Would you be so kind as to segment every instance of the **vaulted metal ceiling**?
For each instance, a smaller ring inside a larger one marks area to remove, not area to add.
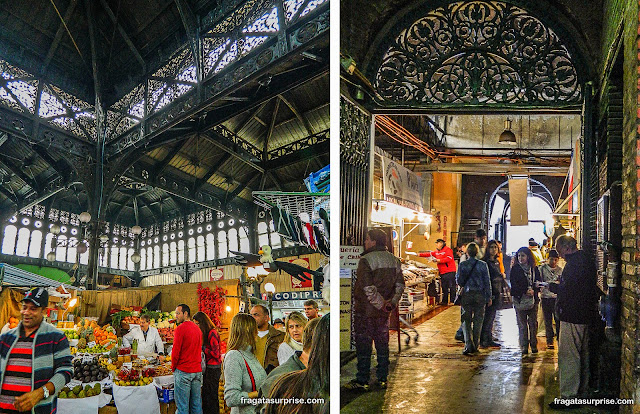
[[[151,2],[45,0],[26,3],[2,2],[0,6],[0,56],[6,76],[0,87],[0,206],[4,216],[39,202],[76,213],[88,210],[95,183],[90,179],[103,160],[106,205],[103,219],[127,225],[153,223],[203,208],[214,208],[232,215],[247,216],[253,190],[303,191],[303,178],[329,163],[328,1],[295,0],[275,1],[254,0],[225,2],[190,0]],[[104,116],[105,136],[102,148],[96,130],[96,93]],[[10,83],[17,78],[33,103],[32,108]],[[53,116],[45,117],[41,105],[48,99],[54,101]]]

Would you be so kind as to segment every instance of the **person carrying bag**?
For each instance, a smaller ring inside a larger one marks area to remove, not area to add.
[[[486,263],[475,258],[478,252],[478,245],[474,243],[470,243],[467,248],[467,252],[471,257],[459,265],[458,271],[456,275],[456,282],[461,288],[460,300],[461,308],[461,319],[465,343],[464,355],[469,355],[478,352],[479,341],[484,317],[485,307],[487,304],[491,304],[491,296],[492,292],[489,271]]]
[[[517,251],[517,263],[512,267],[510,275],[511,283],[511,293],[518,323],[519,335],[519,339],[522,355],[527,355],[530,347],[532,353],[537,353],[537,331],[538,327],[537,318],[538,306],[539,300],[537,290],[536,281],[541,282],[541,277],[538,269],[535,265],[535,260],[529,248],[523,247]]]

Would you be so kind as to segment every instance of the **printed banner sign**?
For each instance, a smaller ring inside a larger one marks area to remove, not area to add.
[[[309,280],[301,281],[295,277],[291,276],[291,283],[293,288],[313,288],[313,275],[307,273],[303,274],[310,279]],[[298,258],[296,259],[289,260],[289,262],[303,267],[309,270],[310,266],[309,258]]]
[[[340,246],[340,269],[357,269],[360,257],[360,256],[364,250],[364,246],[344,246]]]
[[[422,179],[417,175],[393,160],[383,156],[382,159],[384,197],[386,201],[416,210],[423,213],[422,198]]]
[[[274,293],[272,300],[273,302],[280,301],[307,300],[312,299],[317,301],[322,299],[322,291],[293,291],[291,292],[278,292]],[[263,300],[268,300],[268,297],[266,293],[261,294]]]
[[[527,204],[528,190],[528,179],[509,179],[509,196],[511,205],[510,216],[510,226],[524,226],[528,225],[528,208]]]

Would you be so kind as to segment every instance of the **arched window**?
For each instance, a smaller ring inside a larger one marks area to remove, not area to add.
[[[270,233],[270,246],[274,249],[282,247],[280,235],[275,231],[274,222],[270,221],[269,225]]]
[[[144,248],[143,247],[140,251],[140,255],[141,259],[140,264],[140,270],[146,270],[146,249]]]
[[[238,233],[237,229],[233,228],[231,228],[228,233],[229,246],[229,250],[232,251],[238,251]]]
[[[170,265],[173,266],[177,264],[177,245],[175,241],[171,241],[169,249],[170,249]]]
[[[153,257],[153,268],[159,268],[161,267],[160,262],[161,256],[160,247],[161,246],[158,245],[154,246]]]
[[[259,222],[257,227],[258,237],[258,241],[259,247],[270,244],[269,243],[269,239],[267,230],[267,226],[266,222]]]
[[[185,262],[185,244],[184,240],[179,240],[178,243],[178,264],[184,264]]]
[[[219,259],[226,258],[228,257],[227,244],[227,240],[226,231],[222,230],[218,232],[217,243],[218,241],[218,257]]]
[[[135,269],[135,264],[132,260],[131,258],[135,251],[133,248],[129,248],[127,252],[127,270],[132,271],[136,270]]]
[[[249,238],[245,227],[240,227],[239,231],[240,247],[240,251],[243,252],[250,252],[250,247]]]
[[[100,266],[104,267],[108,267],[109,253],[109,249],[106,247],[102,248],[100,248],[99,253],[99,262]]]
[[[67,251],[67,259],[66,261],[71,263],[75,263],[76,259],[77,251],[77,239],[74,237],[70,237],[69,240],[69,245]]]
[[[15,247],[17,231],[17,227],[10,225],[5,228],[4,233],[4,238],[2,248],[2,253],[5,254],[13,255]]]
[[[201,262],[205,260],[205,240],[204,236],[200,235],[199,235],[196,240],[197,246],[197,262]]]
[[[26,228],[22,228],[18,231],[18,235],[16,247],[16,256],[27,256],[28,249],[29,245],[29,240],[30,230]]]
[[[162,266],[165,267],[169,265],[169,246],[167,243],[163,243],[162,248]]]
[[[58,241],[59,245],[56,250],[56,261],[63,262],[67,261],[66,260],[67,254],[67,249],[66,245],[67,237],[63,235],[62,235],[58,237]]]
[[[118,269],[118,247],[114,245],[113,245],[111,246],[110,247],[110,267],[114,269]]]
[[[46,255],[50,252],[52,251],[51,245],[53,237],[55,236],[51,233],[47,233],[45,237],[45,245],[44,252],[42,252],[42,258],[46,258]]]
[[[31,239],[29,249],[29,257],[37,258],[41,257],[42,241],[43,233],[39,230],[34,230],[31,235]]]
[[[209,233],[206,237],[206,260],[214,260],[215,258],[215,239],[213,234]]]
[[[89,253],[90,249],[88,247],[87,250],[85,253],[80,254],[80,264],[88,265]]]
[[[146,269],[152,269],[154,265],[153,264],[153,248],[150,246],[146,248],[147,254],[147,260]]]
[[[187,243],[188,251],[188,263],[195,263],[196,259],[196,245],[195,240],[192,236],[191,238],[189,238]]]
[[[119,269],[126,270],[127,268],[127,248],[125,247],[120,247],[119,250]]]

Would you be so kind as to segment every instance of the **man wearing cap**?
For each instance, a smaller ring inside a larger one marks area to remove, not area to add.
[[[436,240],[436,251],[421,252],[417,255],[421,257],[433,257],[437,265],[441,280],[443,295],[441,304],[446,305],[450,302],[453,303],[456,295],[456,281],[455,283],[456,267],[452,249],[448,247],[443,239]]]
[[[48,292],[42,287],[29,290],[23,299],[21,312],[22,320],[17,327],[0,336],[0,413],[31,412],[35,414],[49,414],[57,410],[56,394],[72,379],[72,358],[66,336],[52,325],[43,321],[48,301]]]

